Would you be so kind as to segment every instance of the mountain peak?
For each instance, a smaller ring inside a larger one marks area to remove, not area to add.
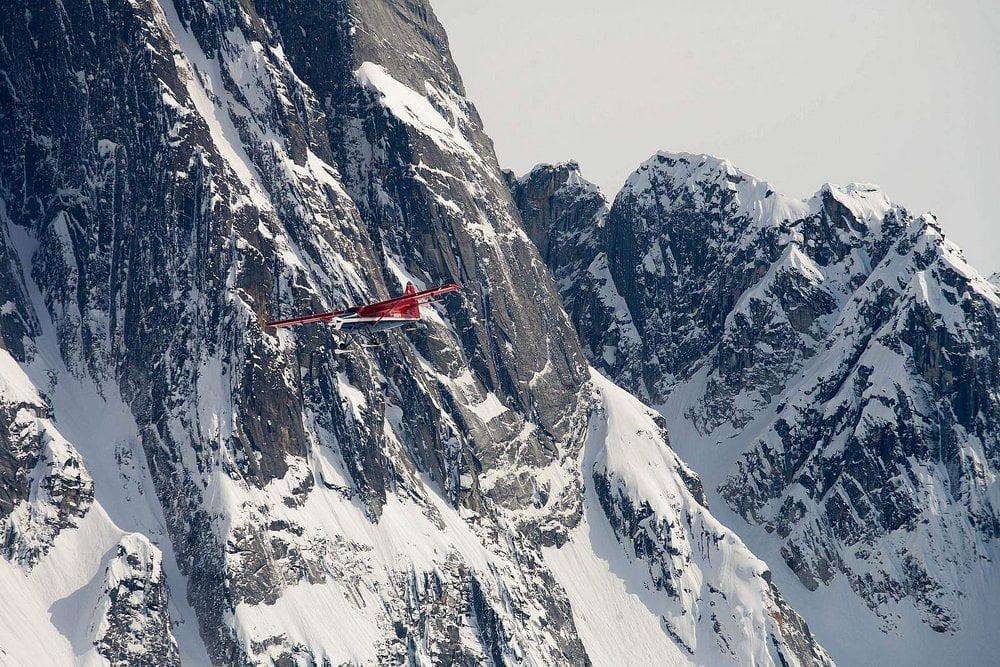
[[[890,209],[897,207],[878,185],[852,182],[842,186],[828,182],[823,184],[811,200],[821,202],[828,197],[838,202],[848,208],[856,219],[865,223],[876,222],[884,218]]]
[[[617,198],[633,199],[645,206],[654,204],[665,210],[691,210],[705,212],[726,209],[725,218],[734,222],[733,233],[741,234],[759,226],[776,226],[782,222],[802,217],[807,214],[809,203],[778,194],[769,184],[739,169],[730,160],[706,154],[674,153],[659,151],[640,165],[627,179]]]
[[[600,189],[597,185],[584,178],[579,164],[574,158],[553,164],[547,163],[538,163],[526,174],[516,179],[516,183],[522,188],[533,182],[537,182],[543,179],[552,179],[553,183],[557,183],[559,188],[566,188],[587,193],[599,193]]]
[[[569,256],[573,262],[553,265],[566,305],[593,365],[660,409],[682,454],[702,476],[710,503],[727,504],[750,523],[765,527],[773,566],[785,561],[775,578],[814,590],[812,609],[837,604],[841,617],[860,614],[875,631],[847,642],[833,634],[820,638],[851,662],[870,662],[899,649],[894,637],[907,636],[908,663],[960,651],[965,637],[974,636],[977,648],[996,641],[980,621],[995,594],[970,593],[985,576],[999,524],[996,488],[1000,424],[1000,386],[996,372],[1000,357],[1000,273],[987,280],[968,264],[933,213],[913,217],[875,184],[825,184],[807,200],[784,197],[723,159],[706,155],[658,152],[632,173],[601,226]],[[845,598],[830,591],[854,591]]]
[[[652,171],[664,175],[677,184],[687,184],[717,182],[723,181],[734,184],[746,181],[759,182],[751,176],[740,170],[728,159],[705,154],[677,153],[659,151],[642,163],[626,181],[626,188],[642,188],[648,184],[647,173]]]

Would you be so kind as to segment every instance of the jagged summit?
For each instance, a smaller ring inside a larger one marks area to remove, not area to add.
[[[569,160],[553,164],[543,163],[536,164],[530,171],[522,176],[513,178],[510,186],[515,188],[515,183],[522,187],[545,180],[550,179],[555,183],[562,183],[555,189],[559,190],[563,188],[574,191],[578,196],[595,195],[600,194],[600,187],[583,177],[579,163],[575,160]]]
[[[577,160],[573,159],[569,159],[556,163],[536,163],[526,174],[516,179],[519,181],[525,181],[545,172],[559,172],[564,171],[568,173],[576,172],[580,173],[580,166]]]
[[[822,185],[817,194],[829,192],[834,193],[838,192],[850,196],[854,195],[871,196],[878,196],[878,194],[883,192],[881,187],[876,184],[851,182],[843,186],[827,182]]]
[[[744,200],[757,199],[763,200],[772,190],[766,182],[760,181],[736,168],[730,160],[702,154],[674,153],[660,151],[643,163],[627,178],[619,196],[629,196],[643,197],[665,191],[677,196],[690,197],[693,204],[700,206],[708,205],[711,197],[727,191]]]
[[[971,268],[932,213],[914,217],[877,187],[868,184],[826,185],[805,201],[786,198],[724,160],[702,155],[659,153],[636,169],[598,225],[591,219],[558,231],[560,238],[580,240],[560,255],[573,261],[551,264],[561,291],[589,359],[599,369],[654,404],[667,421],[674,444],[702,475],[710,501],[729,507],[765,532],[738,529],[784,567],[775,577],[815,592],[795,601],[836,626],[850,617],[850,631],[817,632],[846,662],[951,660],[984,647],[997,650],[995,633],[988,630],[990,593],[979,582],[994,579],[1000,511],[1000,359],[998,286]],[[892,641],[904,636],[905,651]]]
[[[716,180],[735,182],[744,179],[756,180],[740,170],[728,159],[705,154],[695,154],[684,152],[670,152],[661,150],[646,160],[627,178],[624,188],[638,189],[649,183],[642,178],[651,170],[666,174],[677,183]]]
[[[847,207],[859,220],[879,221],[890,208],[897,207],[878,185],[853,182],[843,186],[825,182],[811,198],[795,199],[778,193],[767,183],[737,168],[731,160],[704,154],[659,152],[642,163],[627,179],[618,196],[631,194],[637,197],[649,197],[656,193],[661,194],[661,205],[669,206],[678,201],[689,207],[702,208],[723,204],[714,198],[724,194],[747,214],[746,220],[762,224],[779,224],[796,220],[820,209],[825,199],[832,199]]]

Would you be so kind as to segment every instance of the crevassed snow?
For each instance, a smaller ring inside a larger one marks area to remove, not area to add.
[[[560,548],[543,548],[545,562],[569,597],[577,630],[595,667],[642,667],[653,664],[666,665],[688,664],[690,660],[663,630],[659,616],[644,603],[641,594],[646,591],[642,572],[633,564],[624,564],[632,576],[623,576],[621,547],[601,513],[588,483],[585,516],[567,543]]]
[[[367,606],[377,609],[380,599],[372,595],[361,598],[346,585],[336,581],[330,581],[323,584],[300,583],[285,590],[274,605],[251,606],[244,603],[237,607],[235,619],[239,634],[246,644],[272,636],[277,631],[284,635],[288,642],[309,647],[317,659],[332,664],[373,664],[377,662],[379,647],[388,628],[378,625],[378,616],[363,608]],[[277,659],[285,647],[278,644],[271,659]],[[356,604],[363,599],[363,605]]]

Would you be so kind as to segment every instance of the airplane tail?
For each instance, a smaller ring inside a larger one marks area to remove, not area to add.
[[[420,317],[419,304],[415,299],[414,301],[406,304],[403,309],[404,316],[418,318]],[[404,290],[403,295],[406,296],[416,294],[416,288],[412,282],[408,282]]]

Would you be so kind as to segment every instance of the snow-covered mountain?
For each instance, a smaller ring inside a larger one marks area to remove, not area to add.
[[[806,201],[788,199],[726,161],[703,155],[657,153],[632,174],[610,206],[572,163],[538,167],[520,179],[508,178],[528,229],[556,251],[546,255],[591,364],[659,408],[679,452],[702,476],[713,508],[777,568],[776,575],[834,656],[852,663],[958,662],[1000,650],[991,602],[996,598],[1000,531],[1000,296],[995,285],[971,268],[931,215],[914,217],[873,185],[826,186]]]
[[[0,27],[0,446],[0,662],[14,664],[710,664],[821,665],[831,662],[760,559],[709,512],[698,476],[671,451],[661,418],[588,365],[550,274],[527,231],[448,51],[447,38],[426,2],[415,0],[286,3],[242,0],[99,0],[83,6],[52,1],[14,3]],[[321,326],[277,333],[262,330],[261,318],[346,305],[393,294],[405,283],[463,282],[461,294],[435,307],[418,330],[388,335],[385,346],[336,356],[333,333]]]

